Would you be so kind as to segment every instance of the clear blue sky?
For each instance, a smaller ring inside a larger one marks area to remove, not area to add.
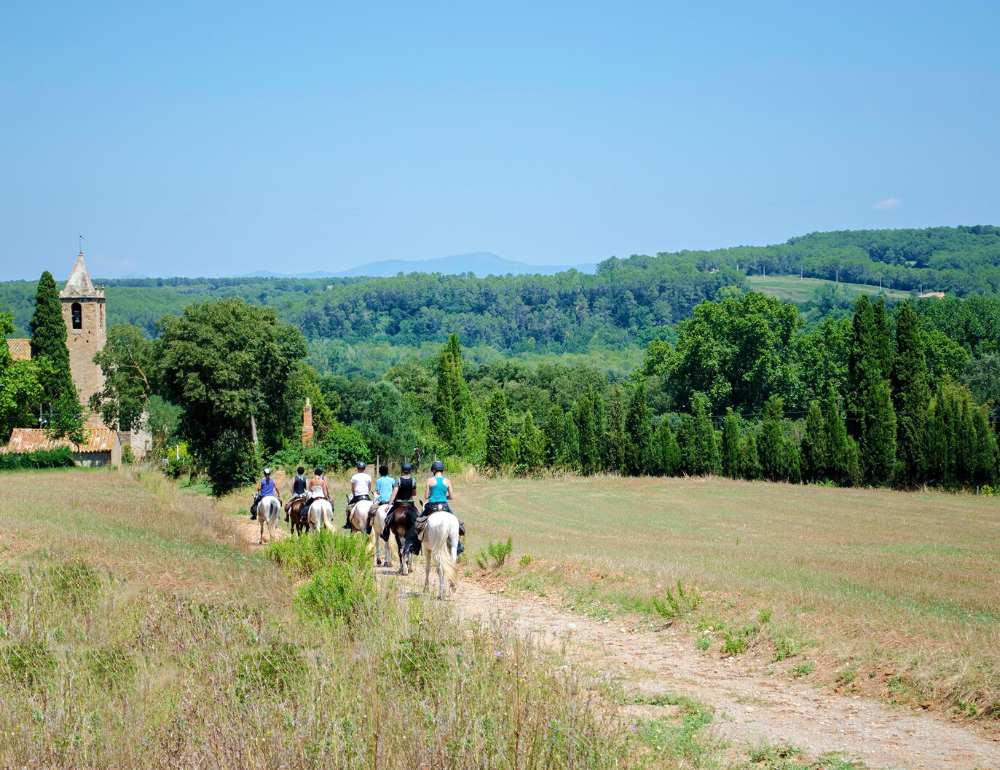
[[[576,263],[657,251],[777,242],[815,230],[1000,223],[1000,2],[687,3],[356,3],[344,8],[332,3],[7,3],[0,17],[0,279],[36,278],[43,268],[67,276],[81,232],[92,275],[232,275],[263,268],[287,272],[335,270],[382,258],[420,259],[481,250],[532,263]]]

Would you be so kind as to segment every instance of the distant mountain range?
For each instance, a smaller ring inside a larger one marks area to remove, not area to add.
[[[487,252],[478,252],[424,260],[385,260],[367,263],[341,272],[319,271],[297,274],[287,274],[264,270],[255,271],[237,277],[283,277],[308,278],[368,276],[373,277],[393,277],[400,273],[430,273],[453,274],[474,273],[478,278],[489,275],[524,274],[536,274],[549,275],[574,269],[580,272],[592,274],[596,272],[596,262],[574,265],[534,265],[505,259],[495,254]]]

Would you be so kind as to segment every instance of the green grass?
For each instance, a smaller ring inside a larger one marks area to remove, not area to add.
[[[469,528],[467,548],[475,549],[515,531],[518,548],[533,554],[531,563],[515,570],[520,582],[562,598],[566,608],[600,619],[631,613],[656,617],[665,610],[680,624],[715,626],[714,648],[734,655],[760,651],[785,672],[801,663],[802,647],[810,647],[811,680],[833,684],[847,661],[858,673],[853,690],[906,702],[919,699],[974,703],[978,716],[1000,716],[1000,653],[995,642],[1000,630],[1000,594],[996,589],[997,562],[1000,557],[1000,500],[975,496],[740,482],[721,479],[566,478],[544,480],[456,480],[457,509]],[[690,608],[680,605],[677,582],[701,602]],[[888,670],[905,676],[907,687],[891,686]],[[766,623],[760,623],[763,609],[771,610]],[[668,588],[678,608],[668,602]]]
[[[852,298],[864,293],[876,295],[882,291],[887,297],[906,299],[911,295],[907,292],[888,289],[880,290],[877,285],[873,286],[841,282],[837,284],[828,280],[784,275],[766,276],[755,275],[747,277],[752,288],[790,303],[801,304],[812,300],[817,289],[824,285],[838,285]]]

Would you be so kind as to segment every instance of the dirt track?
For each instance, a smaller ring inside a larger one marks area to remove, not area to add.
[[[782,679],[751,673],[739,658],[724,659],[695,649],[690,639],[671,630],[643,631],[624,628],[617,622],[605,623],[561,610],[554,602],[541,598],[514,598],[496,594],[466,579],[452,601],[462,615],[505,624],[513,623],[518,630],[545,644],[564,645],[571,658],[592,666],[607,666],[622,673],[634,691],[656,696],[667,691],[683,693],[715,708],[721,734],[734,742],[752,744],[760,742],[791,744],[815,756],[840,750],[874,768],[945,770],[1000,769],[1000,745],[936,713],[919,713],[857,696],[846,696]],[[411,592],[422,588],[424,561],[420,558],[406,581]],[[245,522],[241,528],[250,543],[256,544],[259,536],[257,523]],[[288,533],[279,529],[279,538]]]

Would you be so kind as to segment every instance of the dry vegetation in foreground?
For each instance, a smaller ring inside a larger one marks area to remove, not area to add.
[[[1000,504],[996,499],[941,494],[829,488],[711,479],[555,478],[542,481],[471,479],[459,489],[458,509],[467,523],[471,554],[514,533],[514,554],[492,577],[531,594],[557,595],[566,607],[594,616],[669,617],[690,631],[705,654],[750,656],[758,669],[929,708],[948,707],[955,716],[1000,718]]]
[[[457,624],[449,604],[405,594],[395,582],[375,583],[368,558],[346,537],[286,539],[272,547],[251,550],[233,531],[238,519],[206,496],[183,491],[159,475],[105,470],[7,473],[0,511],[0,761],[1,767],[406,767],[668,767],[711,763],[701,732],[711,719],[695,707],[675,717],[636,723],[618,711],[625,697],[609,679],[587,679],[554,656],[490,626]]]

